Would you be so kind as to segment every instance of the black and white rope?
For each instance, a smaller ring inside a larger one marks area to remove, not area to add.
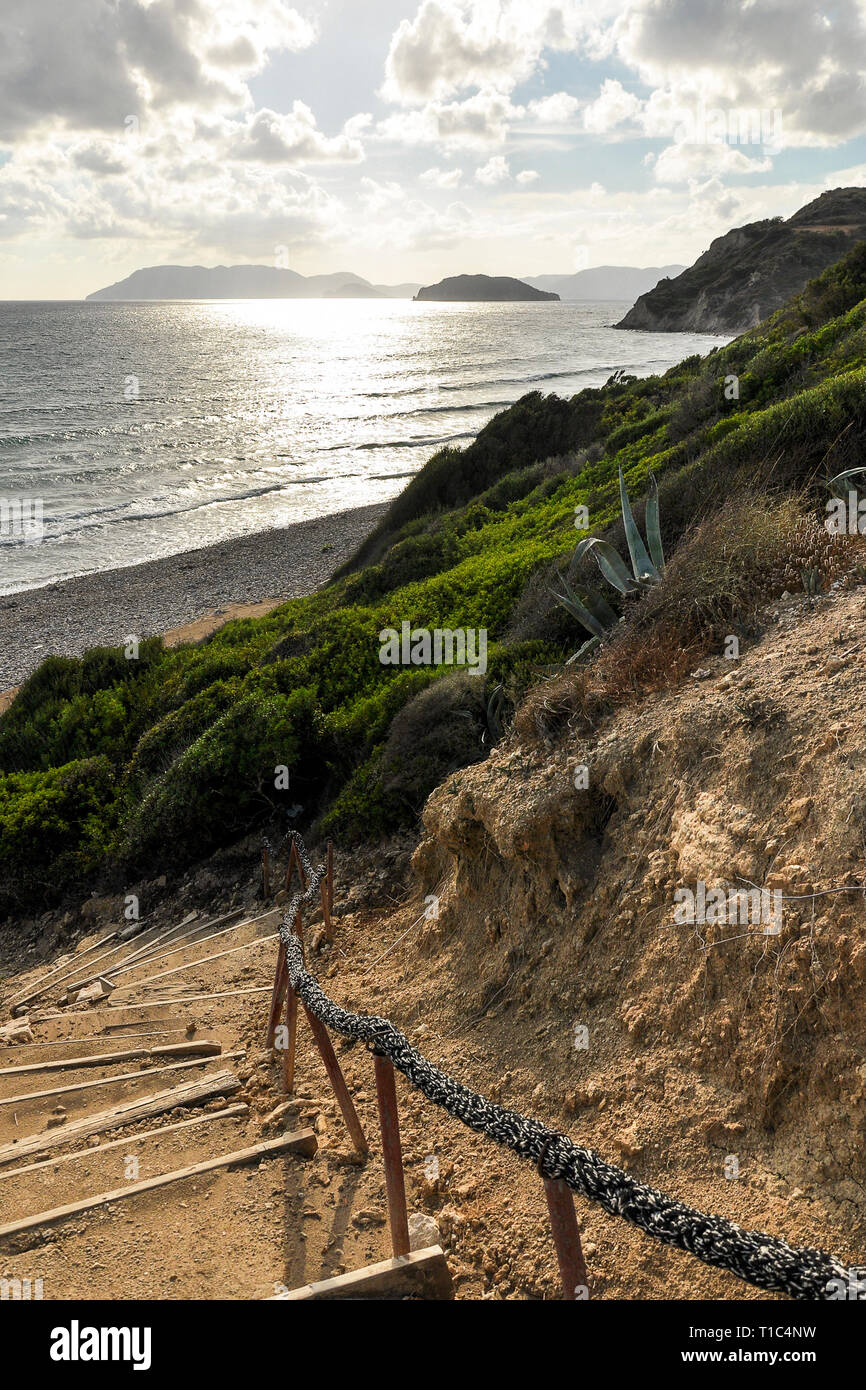
[[[305,967],[301,942],[292,929],[299,906],[317,899],[325,868],[314,869],[299,834],[291,832],[308,881],[306,891],[298,890],[287,905],[280,927],[291,984],[306,1007],[331,1030],[362,1043],[389,1060],[427,1098],[470,1127],[536,1164],[544,1177],[563,1179],[569,1188],[674,1248],[685,1250],[706,1263],[730,1271],[748,1283],[801,1300],[827,1300],[838,1296],[839,1281],[848,1282],[848,1270],[840,1261],[817,1249],[794,1247],[764,1232],[746,1230],[723,1218],[696,1210],[645,1184],[538,1121],[489,1101],[430,1063],[387,1018],[350,1012],[331,1001]]]

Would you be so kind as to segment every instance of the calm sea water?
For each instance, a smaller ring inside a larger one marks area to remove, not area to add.
[[[43,539],[28,544],[0,512],[0,592],[10,592],[97,570],[133,564],[255,531],[392,497],[439,446],[467,443],[494,413],[534,388],[566,395],[603,382],[617,367],[647,375],[726,340],[705,335],[636,333],[609,329],[626,305],[551,303],[453,305],[399,301],[247,301],[170,303],[0,303],[0,499],[42,499]]]

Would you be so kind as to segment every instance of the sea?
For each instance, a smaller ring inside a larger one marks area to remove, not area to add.
[[[612,329],[628,304],[555,302],[446,304],[400,300],[249,300],[178,302],[0,302],[0,594],[41,586],[73,576],[141,563],[250,533],[389,499],[443,445],[465,446],[492,416],[531,390],[570,396],[585,387],[603,384],[617,368],[642,376],[663,371],[691,353],[705,353],[728,339],[698,334],[660,334]]]

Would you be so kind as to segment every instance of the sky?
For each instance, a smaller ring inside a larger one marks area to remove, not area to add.
[[[149,264],[285,264],[304,274],[352,271],[378,283],[429,282],[461,272],[515,275],[564,274],[596,264],[688,264],[727,229],[762,217],[787,216],[827,188],[866,184],[866,0],[633,0],[296,0],[5,0],[0,26],[0,298],[77,298]]]

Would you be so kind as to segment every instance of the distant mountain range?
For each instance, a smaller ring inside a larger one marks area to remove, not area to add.
[[[351,272],[304,276],[293,270],[264,265],[240,265],[215,267],[164,265],[140,269],[115,284],[86,295],[88,301],[122,300],[249,299],[272,298],[411,298],[421,286],[419,282],[394,285],[376,285]]]
[[[447,277],[434,285],[422,287],[414,297],[420,301],[461,302],[505,302],[528,301],[552,301],[561,298],[558,293],[537,288],[512,277],[493,277],[482,274]]]
[[[522,277],[525,282],[537,288],[557,293],[562,300],[597,301],[627,301],[633,303],[636,298],[650,290],[663,278],[679,275],[685,269],[680,263],[665,266],[641,268],[626,266],[606,265],[588,268],[569,275],[552,274]]]
[[[829,190],[785,220],[780,217],[754,222],[732,230],[713,241],[691,268],[642,295],[616,327],[654,331],[681,331],[739,334],[772,314],[808,282],[866,237],[866,188],[852,187]]]
[[[430,292],[437,287],[411,282],[391,285],[375,284],[352,272],[305,276],[293,270],[264,265],[204,266],[161,265],[139,269],[120,281],[86,296],[89,301],[293,298],[428,298],[446,298]],[[501,280],[548,293],[565,300],[608,300],[633,302],[665,276],[678,275],[684,267],[675,265],[643,269],[625,266],[599,266],[568,275],[527,276],[521,281],[506,277],[451,277],[439,284],[473,280]],[[484,297],[470,292],[469,299]],[[521,293],[518,298],[533,297]]]

